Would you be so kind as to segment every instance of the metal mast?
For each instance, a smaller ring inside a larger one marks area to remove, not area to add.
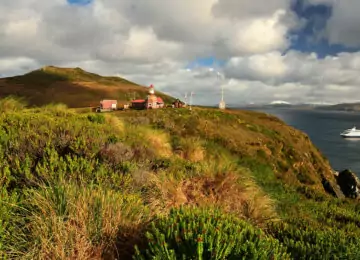
[[[194,91],[191,91],[190,98],[189,110],[192,110],[192,97],[194,93],[192,92]]]
[[[221,85],[221,93],[222,97],[221,98],[221,102],[224,102],[224,96],[223,89],[223,85]]]
[[[219,109],[225,109],[226,103],[225,105],[224,97],[223,84],[221,84],[221,100],[219,104]],[[217,71],[217,76],[221,79],[222,79],[222,75],[218,72]],[[220,83],[222,83],[221,81]]]

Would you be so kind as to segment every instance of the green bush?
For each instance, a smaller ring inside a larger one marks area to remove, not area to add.
[[[105,122],[105,117],[103,115],[97,114],[89,114],[91,115],[87,115],[89,116],[87,117],[89,121],[95,123],[104,124]]]
[[[360,245],[360,238],[356,235],[350,232],[346,232],[336,229],[321,227],[322,226],[316,227],[316,225],[305,220],[296,219],[292,220],[289,220],[289,223],[273,223],[269,225],[269,233],[283,244],[294,259],[348,259],[360,259],[360,252],[358,249]]]
[[[168,217],[160,218],[152,223],[150,230],[145,234],[148,242],[148,247],[143,250],[146,254],[141,254],[139,249],[136,245],[136,250],[135,259],[222,259],[290,259],[284,248],[279,244],[277,240],[265,236],[262,231],[239,219],[223,213],[217,210],[209,209],[202,209],[183,208],[179,209],[172,209]]]

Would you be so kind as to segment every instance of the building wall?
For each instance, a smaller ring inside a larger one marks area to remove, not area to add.
[[[102,100],[100,103],[100,107],[103,109],[116,109],[117,107],[117,101],[115,100]]]
[[[132,103],[132,108],[139,109],[144,109],[146,105],[145,103]]]
[[[150,109],[148,108],[154,109],[158,108],[157,105],[157,103],[155,102],[147,102],[146,104],[146,108],[147,108]]]

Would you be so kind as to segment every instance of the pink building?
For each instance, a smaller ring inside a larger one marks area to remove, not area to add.
[[[117,100],[101,100],[100,103],[100,109],[103,110],[116,110],[117,108]]]
[[[162,99],[162,98],[156,96],[155,93],[153,85],[152,84],[149,88],[148,95],[146,99],[142,99],[134,100],[131,101],[132,105],[132,108],[139,109],[150,109],[163,108],[164,106],[164,102]]]

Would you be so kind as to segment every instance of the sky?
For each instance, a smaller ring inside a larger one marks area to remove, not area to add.
[[[220,101],[222,86],[226,104],[239,105],[252,103],[261,104],[279,100],[295,103],[329,103],[358,102],[360,98],[360,30],[360,0],[170,0],[3,0],[0,9],[0,77],[19,75],[47,65],[66,67],[80,67],[94,73],[119,76],[143,85],[153,84],[156,89],[179,98],[194,91],[193,103],[203,105],[214,105]]]

